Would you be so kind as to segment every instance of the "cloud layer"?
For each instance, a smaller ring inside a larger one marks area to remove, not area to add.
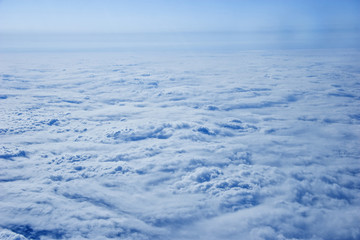
[[[261,51],[230,53],[115,53],[1,54],[0,75],[0,187],[0,237],[7,239],[274,239],[359,239],[360,206],[359,129],[360,117],[359,108],[359,52],[342,50],[293,51]]]

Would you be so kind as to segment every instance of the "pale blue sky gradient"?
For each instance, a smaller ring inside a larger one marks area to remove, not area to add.
[[[360,29],[360,0],[41,0],[0,0],[0,32],[13,33],[17,32],[66,33],[112,33],[135,32],[182,32],[235,31],[312,30],[333,29]]]
[[[247,49],[280,48],[330,48],[335,47],[360,48],[360,0],[0,0],[0,51],[32,49],[137,49],[143,48],[152,49],[156,47],[178,49],[196,48]]]

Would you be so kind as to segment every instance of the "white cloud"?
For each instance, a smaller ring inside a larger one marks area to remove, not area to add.
[[[358,142],[360,135],[358,113],[358,67],[359,51],[334,50],[330,53],[324,50],[254,51],[230,53],[202,52],[140,53],[13,53],[1,53],[0,82],[0,112],[0,162],[0,217],[1,237],[11,239],[65,238],[70,239],[313,239],[359,239],[359,191]]]

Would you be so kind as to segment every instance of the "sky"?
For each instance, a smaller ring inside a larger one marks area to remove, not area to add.
[[[331,48],[335,47],[360,48],[360,0],[215,0],[80,0],[0,0],[0,51],[32,49],[137,49],[141,46],[149,49],[158,46],[166,49],[169,45],[171,49],[197,48],[245,49],[294,48]]]
[[[360,0],[291,0],[183,0],[179,1],[171,0],[66,0],[0,0],[0,33],[85,33],[174,32],[213,32],[262,31],[301,31],[331,29],[360,29]]]

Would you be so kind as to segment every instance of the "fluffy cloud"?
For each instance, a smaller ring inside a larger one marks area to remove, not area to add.
[[[0,86],[0,186],[0,237],[4,239],[104,239],[109,238],[134,239],[358,239],[360,235],[359,222],[360,177],[358,141],[359,137],[359,53],[347,51],[290,51],[278,51],[223,53],[183,53],[141,54],[115,53],[1,54]]]

